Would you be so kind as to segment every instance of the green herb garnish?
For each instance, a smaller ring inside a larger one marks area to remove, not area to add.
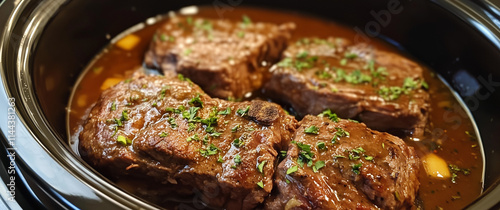
[[[304,130],[304,133],[309,134],[319,134],[319,128],[313,125],[309,127]]]
[[[231,113],[231,109],[232,108],[228,107],[227,108],[223,110],[218,112],[218,115],[229,115]]]
[[[168,133],[164,132],[163,132],[158,136],[162,138],[169,136],[168,135]]]
[[[116,141],[121,144],[125,146],[126,146],[132,143],[132,141],[126,137],[122,135],[120,135],[118,136]]]
[[[211,155],[213,155],[217,154],[217,152],[221,149],[217,148],[212,142],[212,145],[211,143],[207,149],[201,149],[199,150],[202,156],[207,157]]]
[[[352,171],[356,174],[360,174],[360,168],[362,165],[362,163],[359,163],[352,165]]]
[[[238,114],[242,117],[248,114],[250,106],[248,106],[244,109],[239,109],[237,110],[237,114]]]
[[[264,167],[267,162],[266,160],[263,161],[258,164],[258,168],[257,166],[259,172],[262,173],[263,173],[263,171]]]
[[[288,175],[293,173],[297,171],[298,171],[298,166],[294,165],[296,166],[293,166],[287,169],[286,175],[287,174]]]
[[[323,161],[317,161],[313,167],[312,168],[314,173],[319,172],[317,171],[325,166],[325,162]]]
[[[264,185],[262,181],[260,181],[256,184],[261,188],[264,188]]]

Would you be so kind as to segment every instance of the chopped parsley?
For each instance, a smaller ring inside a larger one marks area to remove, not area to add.
[[[200,139],[197,134],[195,134],[191,136],[186,139],[187,143],[188,142],[195,140],[193,141],[199,141]]]
[[[352,153],[353,152],[357,154],[363,153],[366,152],[362,147],[357,147],[359,148],[352,149]]]
[[[162,138],[169,136],[168,135],[168,133],[164,132],[163,132],[158,136]]]
[[[163,34],[160,35],[160,40],[163,42],[167,41],[168,38],[167,35]]]
[[[295,56],[299,59],[303,59],[307,58],[307,57],[309,53],[307,51],[303,51],[301,52],[300,52]]]
[[[116,141],[121,144],[125,146],[126,146],[132,143],[132,141],[126,137],[122,135],[120,135],[118,136]]]
[[[188,132],[189,132],[193,131],[196,127],[196,124],[191,122],[189,123],[188,124]]]
[[[243,146],[244,146],[245,142],[242,140],[238,138],[236,139],[231,143],[236,147],[239,148]]]
[[[340,63],[341,66],[343,66],[347,65],[348,60],[344,58],[342,59],[341,59],[339,63]]]
[[[372,156],[365,156],[365,160],[370,161],[374,159],[374,157]]]
[[[372,81],[372,77],[369,75],[363,73],[358,69],[355,70],[349,74],[347,74],[344,70],[340,69],[337,69],[336,74],[337,77],[335,79],[336,82],[345,81],[349,83],[354,84],[368,83]]]
[[[242,21],[245,26],[250,25],[248,24],[252,24],[252,22],[250,18],[246,15],[243,15],[242,17]]]
[[[351,119],[348,119],[348,121],[356,123],[359,123],[359,121]]]
[[[318,60],[318,56],[308,56],[308,55],[307,51],[302,51],[297,54],[295,59],[289,57],[285,58],[277,64],[279,67],[292,68],[296,68],[294,69],[300,72],[304,69],[308,69],[313,67],[317,61]]]
[[[459,173],[461,172],[464,175],[469,175],[470,173],[470,169],[464,169],[460,168],[456,165],[452,164],[449,164],[448,166],[451,173],[452,173],[451,180],[452,183],[456,183],[456,178],[457,178]]]
[[[202,108],[203,107],[203,103],[200,98],[200,94],[197,94],[197,96],[191,99],[188,103],[193,106],[200,107]]]
[[[121,119],[114,118],[114,120],[117,125],[117,127],[119,127],[123,126],[123,124],[121,120]]]
[[[168,86],[164,86],[164,88],[163,86],[160,92],[160,96],[159,98],[160,100],[164,99],[165,95],[166,97],[166,90],[170,89],[172,87]]]
[[[207,157],[211,155],[213,155],[217,154],[217,152],[221,149],[217,148],[212,142],[212,145],[211,143],[207,149],[201,149],[199,150],[202,156]]]
[[[280,159],[284,159],[286,157],[287,153],[287,151],[283,151],[285,150],[281,151],[280,152],[279,157]]]
[[[227,108],[223,110],[218,112],[218,115],[229,115],[231,113],[231,109],[232,108],[228,107]]]
[[[335,127],[336,131],[331,141],[332,143],[336,143],[337,140],[340,140],[340,138],[345,137],[349,137],[350,135],[351,134],[343,129],[344,128],[339,127]]]
[[[171,117],[166,120],[168,121],[172,128],[176,128],[178,126],[175,120],[176,119]]]
[[[395,100],[399,98],[402,94],[408,94],[413,90],[423,87],[423,88],[428,89],[428,85],[425,81],[415,80],[409,77],[406,77],[404,81],[402,87],[396,86],[387,87],[383,86],[378,90],[378,94],[385,100]]]
[[[336,113],[334,113],[329,109],[328,109],[324,111],[317,116],[322,117],[328,117],[331,121],[335,122],[339,122],[339,118]]]
[[[250,106],[248,106],[244,109],[239,109],[237,110],[237,114],[238,114],[242,117],[248,114]]]
[[[326,144],[323,142],[318,142],[316,146],[317,146],[318,149],[322,150],[326,149]]]
[[[239,31],[238,33],[237,31],[237,36],[240,38],[244,38],[245,34],[245,32],[243,31]]]
[[[262,181],[260,181],[256,184],[261,188],[264,188],[264,185]]]
[[[326,71],[320,71],[316,72],[316,75],[321,79],[328,79],[332,78],[332,75]]]
[[[350,153],[349,154],[348,156],[350,160],[357,160],[361,158],[360,154],[365,152],[365,151],[362,147],[358,147],[358,148],[353,149],[350,151],[346,151]]]
[[[116,103],[114,100],[111,105],[111,109],[110,107],[111,111],[115,111],[116,109]]]
[[[263,171],[264,167],[267,162],[266,160],[263,161],[258,164],[258,168],[257,166],[259,172],[262,173],[263,173]]]
[[[190,83],[192,82],[189,78],[185,77],[183,76],[185,75],[179,74],[177,76],[180,81],[186,81]]]
[[[362,163],[359,163],[352,165],[352,171],[356,174],[360,174],[360,169],[362,165]]]
[[[325,162],[323,161],[317,161],[313,167],[312,168],[314,173],[319,172],[317,171],[325,166]]]
[[[221,137],[219,136],[223,133],[218,132],[214,130],[214,131],[210,133],[210,136],[217,137]]]
[[[233,159],[233,160],[236,166],[237,165],[238,165],[242,163],[241,157],[238,153]]]
[[[185,56],[189,56],[192,52],[192,49],[190,48],[186,48],[183,53],[184,53]]]
[[[225,162],[224,161],[223,157],[219,155],[217,162],[221,163]]]
[[[355,53],[350,52],[346,52],[344,55],[345,58],[350,59],[354,59],[358,57],[359,56]]]
[[[218,123],[218,118],[216,117],[211,117],[204,119],[200,120],[200,122],[208,127],[216,126]]]
[[[309,127],[304,130],[304,133],[309,134],[319,134],[319,128],[313,125]]]
[[[231,130],[231,132],[235,133],[236,131],[237,133],[238,128],[239,130],[240,125],[238,125],[234,126]]]
[[[297,171],[298,171],[298,166],[294,165],[296,166],[293,166],[287,169],[286,175],[287,174],[288,175],[293,173]]]
[[[310,167],[312,166],[313,162],[312,160],[314,156],[314,154],[315,153],[311,152],[311,146],[307,144],[305,144],[301,142],[297,142],[296,144],[301,151],[299,152],[299,156],[297,160],[297,162],[302,168],[305,162],[306,164],[307,162],[307,166]]]
[[[200,121],[200,117],[196,117],[197,113],[200,108],[201,107],[190,107],[189,109],[182,112],[182,114],[183,118],[188,120],[189,123],[192,123]]]
[[[129,110],[123,110],[122,112],[121,121],[125,121],[129,120],[128,111]]]

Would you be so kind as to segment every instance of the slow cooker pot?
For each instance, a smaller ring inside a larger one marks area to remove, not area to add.
[[[0,204],[0,209],[35,208],[64,209],[68,208],[109,209],[148,209],[157,207],[122,190],[85,164],[70,148],[67,141],[65,110],[71,90],[83,68],[115,36],[130,27],[144,21],[148,18],[191,5],[209,5],[222,14],[240,6],[256,6],[295,11],[327,18],[350,26],[364,34],[364,38],[377,36],[394,45],[435,70],[457,93],[467,106],[476,122],[484,148],[485,166],[484,193],[467,208],[474,209],[500,208],[500,86],[500,3],[486,0],[471,1],[445,0],[414,1],[410,0],[368,1],[359,0],[345,1],[245,1],[241,0],[187,1],[178,2],[146,0],[73,1],[55,0],[48,1],[34,0],[0,2],[0,26],[3,30],[0,41],[0,69],[1,73],[0,98],[0,116],[1,140],[0,159],[2,163],[0,193],[3,200]],[[383,23],[376,19],[371,13],[390,9],[393,4],[401,4],[401,11],[391,13],[390,21]],[[55,81],[55,86],[47,87],[47,80]]]

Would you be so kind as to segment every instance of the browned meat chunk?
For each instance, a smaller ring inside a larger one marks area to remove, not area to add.
[[[414,200],[419,187],[418,175],[419,167],[419,161],[413,148],[408,146],[399,138],[386,133],[382,133],[368,129],[364,124],[345,120],[338,120],[334,118],[318,117],[308,115],[301,121],[290,146],[286,158],[279,165],[275,176],[278,193],[265,204],[268,209],[371,209],[379,208],[388,209],[397,209],[414,206]]]
[[[165,72],[177,72],[183,74],[197,84],[211,96],[222,98],[241,98],[245,95],[260,88],[270,65],[278,61],[290,38],[295,25],[291,23],[280,25],[265,23],[252,23],[248,18],[244,18],[242,22],[235,22],[228,20],[219,20],[185,17],[173,17],[157,31],[148,51],[145,56],[145,64],[149,67],[159,69]]]
[[[329,109],[333,110],[342,118],[355,118],[361,120],[370,128],[382,131],[389,131],[395,134],[421,136],[427,120],[428,104],[429,97],[425,89],[426,85],[422,75],[422,68],[415,63],[396,54],[377,50],[367,45],[350,45],[346,40],[330,38],[326,39],[311,38],[301,40],[287,49],[284,53],[284,59],[271,68],[273,76],[264,88],[267,94],[272,97],[278,95],[278,99],[290,104],[302,116],[309,114],[317,114],[324,110]]]
[[[285,113],[277,104],[261,101],[243,102],[239,103],[210,98],[200,88],[189,81],[171,77],[140,75],[130,81],[122,82],[111,88],[104,91],[96,105],[92,109],[79,137],[79,151],[84,160],[104,174],[113,179],[126,177],[156,183],[161,187],[156,188],[154,193],[146,192],[140,195],[161,204],[164,199],[173,195],[188,195],[197,194],[206,203],[211,206],[233,209],[248,209],[262,203],[273,187],[273,177],[278,153],[284,141],[288,144],[297,123],[293,117]]]

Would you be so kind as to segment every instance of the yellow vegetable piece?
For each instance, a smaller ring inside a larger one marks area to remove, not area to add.
[[[121,39],[116,43],[116,47],[117,46],[125,50],[132,50],[140,41],[140,37],[136,35],[132,34],[130,34]]]
[[[431,177],[443,179],[448,178],[451,176],[448,166],[445,160],[438,156],[432,153],[425,155],[422,161],[425,169],[428,175],[433,176]]]
[[[121,81],[123,80],[120,78],[107,78],[103,83],[100,88],[102,90],[108,89],[109,88],[117,84]]]
[[[87,95],[83,94],[81,95],[79,95],[77,99],[77,103],[78,107],[85,107],[87,103]]]

